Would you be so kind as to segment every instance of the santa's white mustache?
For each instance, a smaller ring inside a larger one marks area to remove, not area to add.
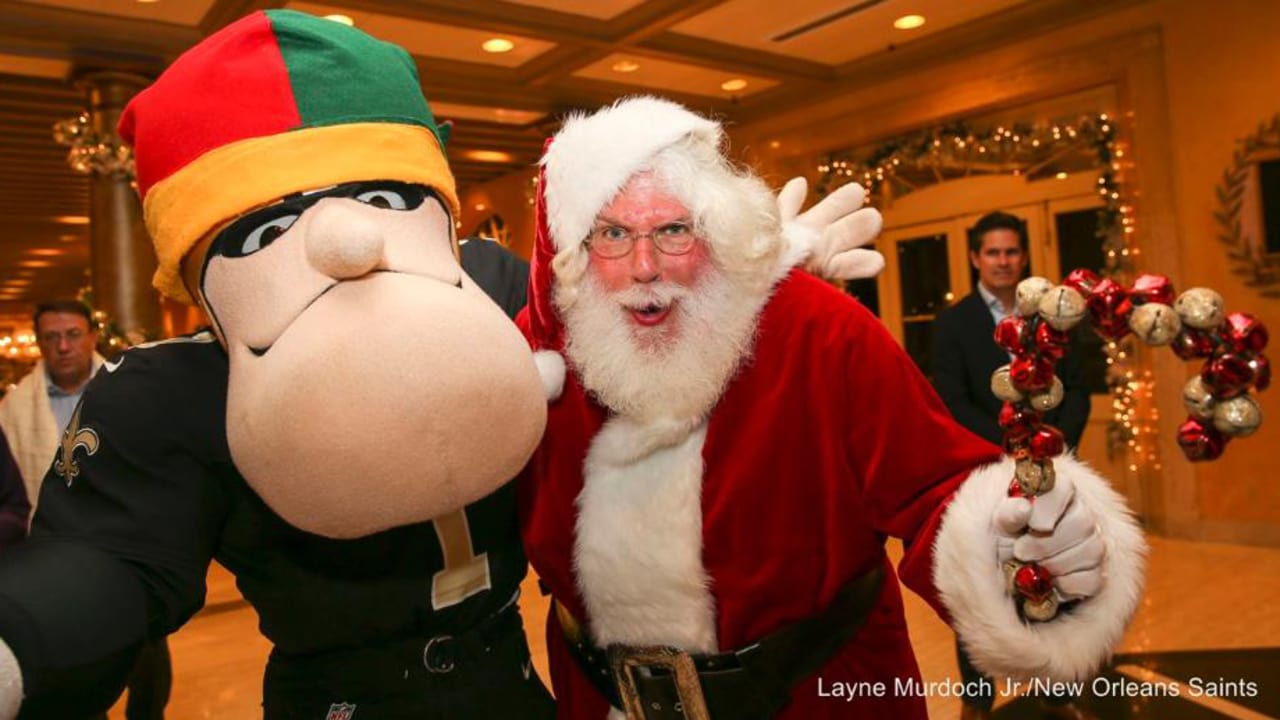
[[[652,307],[667,308],[671,306],[677,301],[688,297],[691,293],[689,288],[674,283],[664,282],[642,285],[634,285],[625,289],[608,292],[607,297],[627,309],[639,310]]]

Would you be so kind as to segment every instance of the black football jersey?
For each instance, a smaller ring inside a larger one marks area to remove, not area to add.
[[[43,485],[30,541],[0,558],[0,635],[19,658],[28,695],[86,685],[95,672],[115,672],[109,660],[147,638],[174,631],[203,605],[208,563],[215,559],[235,575],[240,591],[259,613],[262,632],[276,645],[274,657],[296,657],[371,645],[412,634],[424,636],[461,632],[509,603],[527,569],[517,526],[514,483],[452,515],[354,540],[334,540],[303,532],[280,519],[248,486],[231,461],[225,430],[228,360],[213,334],[207,332],[133,348],[103,368],[86,390]]]

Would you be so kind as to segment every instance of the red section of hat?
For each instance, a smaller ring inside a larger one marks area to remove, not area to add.
[[[535,209],[536,233],[531,263],[528,309],[530,316],[530,328],[536,350],[564,350],[564,331],[553,302],[553,291],[554,275],[551,265],[555,252],[547,218],[545,194],[546,182],[544,165],[539,170],[538,192]],[[548,139],[544,144],[543,156],[549,151],[552,140]]]
[[[207,152],[243,139],[272,135],[301,126],[286,66],[267,15],[258,11],[222,29],[180,57],[151,86],[139,94],[127,105],[119,125],[120,135],[135,148],[139,190],[144,198],[149,189]]]

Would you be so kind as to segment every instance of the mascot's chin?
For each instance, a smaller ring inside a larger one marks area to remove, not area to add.
[[[520,472],[543,433],[547,408],[540,379],[525,341],[503,313],[465,276],[459,288],[415,274],[380,273],[336,285],[307,308],[261,356],[242,346],[230,348],[227,435],[232,457],[247,482],[278,515],[302,530],[333,538],[353,538],[447,514],[492,492]]]

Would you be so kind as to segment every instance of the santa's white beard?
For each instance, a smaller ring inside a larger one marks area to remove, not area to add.
[[[758,314],[768,294],[739,287],[726,273],[711,267],[692,288],[666,282],[614,292],[606,291],[589,271],[583,276],[576,300],[564,314],[566,329],[566,352],[585,388],[614,413],[645,423],[662,419],[689,421],[706,417],[719,399],[744,358],[751,352]],[[667,318],[656,326],[646,327],[635,323],[631,310],[653,304],[671,309]]]

